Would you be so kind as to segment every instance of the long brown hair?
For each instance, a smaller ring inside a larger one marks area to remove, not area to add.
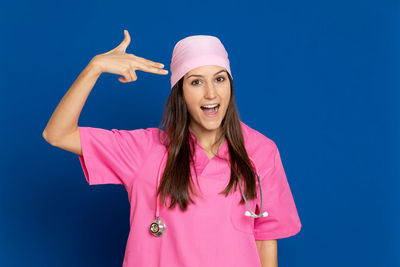
[[[173,209],[178,203],[182,211],[187,210],[188,202],[195,203],[190,194],[198,195],[193,189],[193,182],[190,169],[190,163],[194,164],[193,158],[195,146],[193,142],[191,142],[189,129],[190,117],[183,94],[183,83],[184,77],[182,77],[173,87],[171,92],[165,104],[162,119],[159,126],[160,132],[159,138],[169,152],[168,159],[160,183],[157,195],[161,194],[160,200],[163,205],[169,194],[171,201],[169,209]],[[219,143],[225,137],[227,141],[229,154],[229,162],[231,171],[229,184],[226,187],[220,194],[228,195],[232,189],[237,190],[238,177],[242,177],[242,188],[247,200],[254,199],[257,197],[256,186],[256,175],[245,148],[241,124],[238,111],[235,102],[233,83],[230,75],[228,72],[231,88],[231,96],[225,116],[221,123],[221,134],[216,142]],[[243,197],[239,203],[245,204]],[[163,137],[160,133],[164,133]]]

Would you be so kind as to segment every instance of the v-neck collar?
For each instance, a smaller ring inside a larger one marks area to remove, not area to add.
[[[227,158],[228,148],[227,140],[225,139],[223,143],[220,146],[218,150],[216,155],[214,155],[210,160],[208,157],[205,151],[201,146],[196,137],[189,129],[190,137],[193,142],[194,142],[195,146],[194,160],[196,168],[196,170],[199,176],[201,176],[205,169],[211,162],[220,160],[222,160],[217,157],[226,158]]]

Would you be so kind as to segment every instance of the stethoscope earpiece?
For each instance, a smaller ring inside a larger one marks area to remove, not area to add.
[[[245,214],[245,216],[251,217],[250,216],[255,218],[262,217],[266,217],[268,216],[268,212],[265,211],[263,214],[259,215],[253,214],[249,212],[251,211],[246,211]]]

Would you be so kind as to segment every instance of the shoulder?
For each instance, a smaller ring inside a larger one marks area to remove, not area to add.
[[[147,146],[159,143],[159,137],[164,135],[164,131],[161,129],[153,127],[148,128],[126,129],[113,129],[110,131],[114,134],[113,135],[129,144],[134,144],[138,145]]]
[[[245,123],[241,122],[243,135],[244,139],[245,145],[246,150],[249,156],[254,162],[258,170],[263,174],[270,170],[274,165],[276,152],[278,149],[274,141],[260,132],[252,128]]]
[[[112,131],[115,131],[120,133],[126,136],[130,136],[145,137],[150,138],[156,135],[157,135],[160,130],[160,129],[152,127],[150,127],[148,128],[127,129],[112,129]]]
[[[260,132],[252,128],[248,125],[241,121],[242,131],[245,143],[246,149],[248,149],[252,150],[258,148],[262,148],[266,153],[269,149],[270,150],[274,151],[276,149],[276,145],[274,141]]]

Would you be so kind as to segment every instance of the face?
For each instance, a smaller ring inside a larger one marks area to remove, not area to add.
[[[214,131],[219,129],[226,112],[230,98],[230,81],[225,68],[214,65],[208,65],[195,68],[184,75],[183,88],[183,92],[186,103],[191,119],[190,128],[198,132],[209,131]],[[216,106],[213,104],[217,104],[217,108],[209,108]]]

